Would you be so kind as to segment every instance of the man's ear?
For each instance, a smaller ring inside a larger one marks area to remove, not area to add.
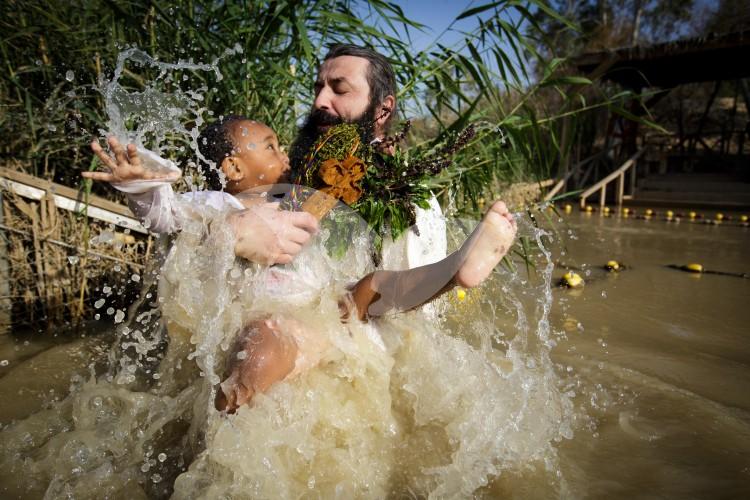
[[[377,126],[381,131],[387,121],[394,112],[396,103],[395,97],[391,95],[387,95],[382,102],[380,108],[376,113],[377,118],[376,123]]]
[[[243,173],[235,157],[225,157],[221,164],[221,169],[229,181],[240,181],[243,177]]]

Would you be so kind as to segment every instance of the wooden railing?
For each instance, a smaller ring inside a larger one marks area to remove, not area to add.
[[[562,178],[555,183],[553,188],[545,194],[544,201],[549,201],[560,192],[569,188],[569,183],[573,177],[574,185],[573,190],[577,189],[586,182],[594,167],[598,166],[611,150],[610,146],[579,162],[570,168],[568,170]],[[587,167],[584,172],[583,167]]]
[[[53,199],[56,206],[63,209],[79,213],[85,213],[88,217],[111,223],[146,235],[147,231],[126,206],[92,195],[85,201],[82,193],[72,188],[44,180],[22,172],[0,167],[0,190],[7,190],[23,197],[35,200],[40,200],[46,195],[50,195]]]
[[[635,188],[637,161],[646,148],[642,148],[617,169],[583,192],[580,197],[580,204],[581,208],[585,208],[587,198],[598,191],[600,192],[599,201],[600,207],[604,207],[606,203],[606,191],[610,182],[617,180],[616,199],[617,205],[620,207],[625,199],[632,199]],[[625,193],[625,177],[629,170],[630,187],[628,196]]]
[[[596,159],[599,158],[600,154],[596,154],[580,162],[569,169],[568,171],[554,186],[544,197],[544,201],[549,201],[559,192],[564,188],[571,177],[580,169],[584,166],[592,162]]]

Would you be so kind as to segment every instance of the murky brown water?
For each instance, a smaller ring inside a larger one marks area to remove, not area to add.
[[[575,438],[560,444],[562,472],[575,497],[606,498],[746,498],[750,495],[750,279],[712,275],[693,275],[664,267],[669,264],[701,263],[705,269],[738,273],[750,272],[750,228],[601,217],[597,215],[572,214],[563,218],[576,237],[567,239],[567,252],[558,258],[565,264],[591,267],[582,273],[588,282],[582,291],[558,290],[552,316],[553,327],[567,330],[567,338],[553,351],[553,359],[577,372],[588,401],[580,401],[596,424],[594,433],[577,431]],[[631,268],[618,274],[609,274],[600,269],[611,258],[627,264]]]
[[[669,264],[701,263],[707,269],[740,273],[749,271],[750,228],[611,218],[573,214],[557,227],[565,238],[565,249],[557,248],[555,258],[562,264],[578,268],[588,283],[583,290],[554,289],[550,321],[557,345],[551,353],[568,395],[574,397],[577,418],[573,438],[556,442],[557,458],[547,456],[547,467],[538,460],[505,471],[476,495],[493,498],[747,498],[750,494],[750,353],[747,325],[750,318],[750,280],[718,275],[693,275],[665,267]],[[66,394],[72,380],[85,380],[92,359],[104,359],[104,342],[93,337],[65,344],[0,340],[0,358],[10,362],[0,370],[0,390],[3,400],[0,422],[22,419]],[[617,274],[606,273],[601,266],[612,258],[626,264],[629,269]],[[541,302],[537,290],[523,298],[530,308]],[[20,439],[31,425],[8,430],[7,436]],[[513,331],[508,319],[497,318],[502,330]],[[566,268],[557,266],[553,276],[561,276]],[[544,428],[530,425],[527,433]],[[508,433],[509,442],[519,435]]]

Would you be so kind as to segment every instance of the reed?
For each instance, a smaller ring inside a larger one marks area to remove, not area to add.
[[[132,299],[148,260],[151,241],[149,237],[118,232],[108,225],[93,221],[86,221],[84,216],[57,208],[52,197],[48,195],[38,201],[28,200],[3,190],[3,220],[0,229],[4,239],[9,278],[8,296],[1,298],[11,304],[10,324],[0,325],[5,330],[15,331],[42,324],[49,330],[57,330],[64,326],[73,326],[98,313],[102,317],[112,316],[116,310],[125,308]],[[95,306],[95,300],[105,299],[103,305]],[[16,164],[15,169],[23,168]]]

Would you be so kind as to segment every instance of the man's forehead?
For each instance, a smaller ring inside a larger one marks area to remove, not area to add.
[[[369,65],[369,61],[361,57],[345,55],[326,60],[319,69],[318,80],[346,80],[352,82],[358,81],[367,83],[367,72]]]

